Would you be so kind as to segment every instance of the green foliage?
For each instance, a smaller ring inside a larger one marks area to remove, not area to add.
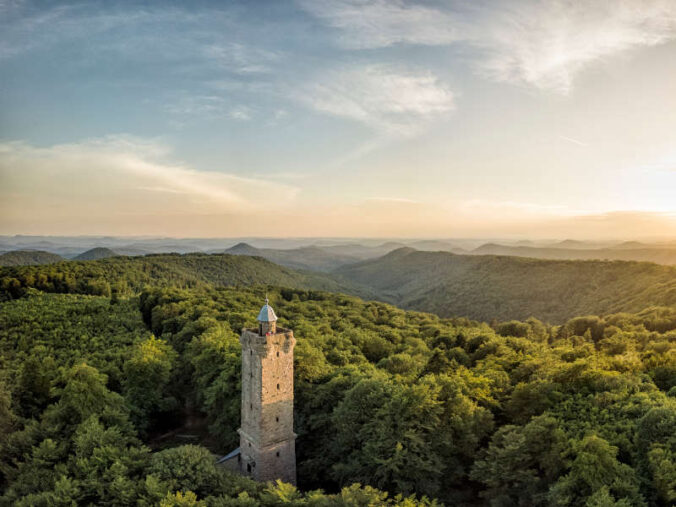
[[[348,296],[311,290],[265,286],[215,288],[206,282],[207,275],[225,261],[219,256],[150,256],[137,261],[114,259],[15,270],[11,279],[20,280],[13,295],[24,295],[0,304],[0,505],[433,505],[432,497],[451,505],[670,505],[676,497],[676,399],[673,395],[676,366],[676,309],[652,307],[638,313],[576,317],[554,328],[534,319],[489,325],[462,319],[445,319]],[[295,356],[295,416],[299,489],[286,484],[257,484],[215,467],[212,451],[224,454],[237,445],[240,407],[240,328],[253,325],[266,291],[283,325],[293,329],[298,341]],[[151,452],[138,437],[152,440],[187,417],[207,420],[209,448],[191,445]],[[221,281],[265,278],[256,259],[219,276]],[[111,297],[45,293],[25,288],[47,283],[46,290],[106,292],[105,281]],[[146,288],[138,298],[128,298],[156,275],[160,284],[176,283],[184,287]],[[183,268],[194,262],[192,280]]]
[[[172,397],[165,394],[177,357],[176,353],[171,346],[164,341],[152,336],[145,341],[136,343],[133,348],[131,356],[124,364],[123,369],[124,376],[123,385],[123,392],[132,408],[133,420],[137,429],[142,431],[153,425],[154,421],[163,413],[175,408],[177,401]]]
[[[58,255],[48,252],[36,250],[17,250],[0,254],[0,266],[12,266],[35,265],[48,264],[58,262],[64,259]]]
[[[490,444],[483,457],[475,462],[472,471],[471,478],[486,485],[486,490],[480,494],[493,505],[549,505],[548,492],[553,483],[566,468],[563,453],[566,448],[565,434],[558,427],[557,420],[549,416],[540,416],[532,419],[526,426],[503,426],[492,436]]]
[[[172,491],[191,491],[203,496],[214,493],[213,489],[220,477],[213,455],[203,447],[192,445],[185,445],[157,452],[153,455],[147,472],[167,483]]]
[[[635,471],[629,466],[618,461],[616,457],[618,449],[610,445],[604,439],[592,435],[573,445],[574,458],[569,473],[558,480],[556,484],[550,489],[549,500],[551,505],[616,505],[614,501],[623,502],[619,505],[627,505],[638,506],[646,504],[639,492],[639,482]]]
[[[486,255],[456,255],[446,252],[425,252],[403,247],[383,257],[341,267],[334,272],[348,280],[367,286],[381,300],[390,302],[402,307],[435,313],[444,317],[458,315],[484,320],[526,319],[532,317],[558,324],[579,315],[625,312],[639,312],[650,306],[676,306],[676,266],[665,266],[645,262],[548,260],[529,258]],[[656,318],[668,326],[673,324]]]
[[[299,272],[277,265],[258,257],[216,254],[212,255],[202,254],[156,254],[140,257],[114,257],[91,261],[68,261],[42,266],[20,266],[0,268],[0,300],[22,296],[30,287],[48,292],[111,296],[111,285],[118,290],[118,295],[134,295],[148,285],[195,287],[212,284],[225,286],[240,285],[244,286],[265,283],[280,286],[329,290],[345,290],[351,286],[345,282],[341,283],[326,275]],[[120,286],[124,291],[119,293]]]

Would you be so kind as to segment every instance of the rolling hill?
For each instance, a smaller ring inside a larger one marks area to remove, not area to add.
[[[275,263],[295,269],[321,271],[330,271],[340,266],[358,261],[358,257],[331,251],[329,249],[315,246],[311,246],[289,249],[256,248],[246,243],[239,243],[221,253],[235,255],[258,256],[267,259]]]
[[[158,254],[139,257],[115,257],[92,261],[65,261],[45,266],[17,266],[0,268],[0,299],[21,296],[29,287],[49,292],[107,295],[114,291],[126,294],[137,293],[147,286],[196,287],[211,284],[218,286],[233,286],[270,285],[301,289],[308,289],[357,294],[369,297],[373,294],[355,284],[327,274],[298,271],[275,264],[263,258],[239,255],[215,254]]]
[[[471,254],[488,255],[502,255],[548,259],[575,260],[619,260],[653,262],[666,265],[676,265],[676,248],[652,247],[635,242],[628,242],[611,248],[584,248],[578,247],[572,248],[548,247],[509,246],[492,243],[487,243],[473,250]]]
[[[64,260],[61,256],[48,252],[37,250],[17,250],[0,254],[0,266],[12,266],[35,265],[50,264]]]
[[[676,305],[676,268],[649,263],[610,261],[563,261],[487,255],[481,256],[456,255],[445,252],[425,252],[403,247],[382,257],[339,268],[335,272],[346,279],[361,283],[374,291],[378,299],[409,309],[433,312],[443,317],[462,316],[483,320],[525,319],[531,316],[554,323],[560,323],[576,315],[631,311],[639,311],[651,305]]]
[[[120,254],[108,248],[102,247],[98,247],[86,251],[74,257],[74,260],[98,260],[116,256],[120,255]]]

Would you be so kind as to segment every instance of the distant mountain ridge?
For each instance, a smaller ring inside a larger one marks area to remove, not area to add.
[[[651,305],[676,306],[676,268],[649,263],[608,261],[579,261],[545,260],[493,255],[458,255],[446,252],[424,252],[402,247],[382,257],[338,268],[334,273],[368,287],[376,293],[378,299],[395,304],[403,308],[433,312],[443,317],[464,316],[481,320],[525,319],[531,316],[554,323],[560,323],[576,315],[639,311]]]
[[[60,256],[53,253],[37,250],[16,250],[0,254],[0,266],[12,266],[35,265],[49,264],[65,260]]]
[[[666,265],[676,265],[676,248],[660,247],[649,247],[637,242],[627,242],[610,248],[602,248],[594,249],[577,247],[573,248],[521,246],[510,246],[493,243],[487,243],[471,251],[471,255],[500,255],[526,257],[545,259],[576,260],[616,260],[653,262]]]
[[[237,255],[257,256],[264,258],[281,265],[295,269],[321,271],[328,272],[340,266],[358,261],[359,258],[330,251],[330,249],[325,247],[309,246],[290,249],[284,249],[256,248],[246,243],[238,243],[238,244],[221,252],[226,254]]]
[[[372,297],[373,293],[359,285],[336,276],[312,272],[302,272],[276,264],[260,257],[220,254],[158,254],[139,257],[127,257],[121,256],[89,261],[61,261],[57,275],[51,266],[10,266],[0,268],[0,300],[3,300],[3,291],[8,291],[12,298],[22,295],[28,287],[51,292],[68,292],[101,295],[108,295],[120,284],[124,293],[135,294],[147,286],[163,286],[186,287],[272,285],[281,287],[355,294]]]
[[[76,256],[73,260],[97,260],[112,257],[119,256],[120,254],[108,248],[101,247],[97,247],[86,251]]]

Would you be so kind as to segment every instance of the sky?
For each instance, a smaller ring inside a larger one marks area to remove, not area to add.
[[[676,238],[676,3],[672,0],[478,0],[472,1],[336,0],[180,2],[43,2],[0,0],[0,234],[80,235],[84,234],[210,237],[475,237],[603,239]]]

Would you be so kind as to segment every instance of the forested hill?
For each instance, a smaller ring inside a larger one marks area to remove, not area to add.
[[[259,256],[281,265],[296,269],[320,271],[330,271],[340,266],[359,261],[358,257],[343,254],[315,246],[307,246],[298,248],[288,249],[255,248],[248,244],[244,243],[240,243],[222,252],[224,253],[236,255]]]
[[[98,260],[113,257],[121,255],[108,248],[101,247],[97,247],[86,251],[76,256],[73,260]]]
[[[34,250],[16,250],[0,254],[0,266],[10,266],[37,265],[48,264],[58,262],[63,260],[63,258],[56,254],[44,251]]]
[[[612,248],[600,248],[596,249],[584,248],[539,247],[525,246],[508,246],[491,243],[480,246],[472,251],[472,255],[498,255],[517,256],[544,259],[573,260],[619,260],[653,262],[666,265],[676,265],[676,248],[656,247],[643,246],[636,242],[627,242]]]
[[[561,261],[487,255],[483,256],[456,255],[445,252],[425,252],[403,247],[380,258],[342,267],[334,272],[345,278],[366,285],[376,293],[378,299],[406,308],[432,312],[442,316],[464,316],[475,319],[488,320],[524,319],[533,316],[552,323],[560,323],[576,315],[612,313],[626,311],[635,312],[652,305],[676,305],[676,267],[648,263],[613,261]]]
[[[221,254],[160,254],[141,257],[117,257],[91,261],[66,261],[46,266],[21,266],[0,268],[0,299],[21,296],[28,287],[49,292],[123,296],[137,294],[147,285],[160,286],[196,287],[208,284],[219,286],[266,284],[295,288],[324,290],[338,292],[356,292],[350,282],[341,283],[328,275],[298,271],[275,264],[262,258]]]

